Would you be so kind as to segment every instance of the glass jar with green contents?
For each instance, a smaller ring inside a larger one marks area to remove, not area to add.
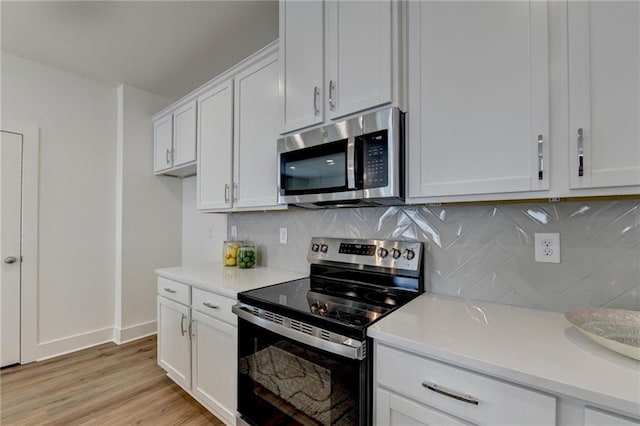
[[[244,245],[238,249],[237,258],[237,268],[253,268],[257,262],[256,257],[257,259],[256,253],[257,255],[256,247],[252,245]]]

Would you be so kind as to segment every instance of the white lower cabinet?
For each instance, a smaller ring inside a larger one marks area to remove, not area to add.
[[[379,425],[468,424],[464,421],[480,425],[556,425],[556,398],[552,396],[463,369],[431,359],[376,343],[376,423]]]
[[[235,300],[199,289],[192,289],[189,285],[158,277],[158,365],[167,371],[169,377],[202,404],[225,424],[235,425],[236,400],[237,332],[236,318],[230,310]],[[177,303],[177,298],[187,304]],[[183,287],[187,287],[186,297]]]
[[[640,424],[639,420],[635,420],[628,418],[624,418],[620,416],[588,407],[585,408],[584,425],[587,426],[631,426]]]

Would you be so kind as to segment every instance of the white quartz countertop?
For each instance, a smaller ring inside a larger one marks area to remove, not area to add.
[[[527,386],[579,399],[640,417],[640,362],[611,351],[595,343],[581,333],[561,314],[452,297],[424,294],[368,328],[368,335],[383,343]]]
[[[257,267],[249,269],[240,269],[236,267],[226,267],[219,263],[198,265],[191,265],[159,269],[154,272],[159,276],[187,284],[231,298],[237,298],[238,293],[244,291],[267,286],[306,277],[308,274],[267,267]]]

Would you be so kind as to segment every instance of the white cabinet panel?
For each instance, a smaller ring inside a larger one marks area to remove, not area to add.
[[[190,308],[172,301],[158,295],[157,307],[158,325],[158,364],[169,373],[170,377],[185,388],[189,389],[191,385],[191,343],[189,334],[190,314]]]
[[[570,184],[572,189],[640,185],[640,3],[636,1],[580,2],[570,1],[568,6],[569,62],[569,122]],[[580,174],[580,156],[581,150],[583,167]],[[583,136],[580,142],[579,130]]]
[[[235,79],[235,121],[234,144],[234,182],[233,199],[234,207],[242,208],[246,207],[277,206],[277,176],[276,172],[277,154],[277,141],[280,121],[278,89],[279,72],[276,55],[272,55],[237,75]]]
[[[283,109],[284,133],[323,122],[324,102],[323,72],[324,60],[324,4],[322,0],[313,0],[309,1],[280,1],[280,52],[281,84]]]
[[[430,197],[544,190],[549,189],[549,175],[545,168],[540,175],[539,153],[545,167],[548,161],[549,119],[549,85],[547,8],[545,2],[409,2],[410,39],[409,66],[409,197]]]
[[[441,412],[425,405],[419,404],[395,394],[379,388],[376,392],[376,424],[380,426],[463,426],[470,424]]]
[[[337,1],[326,1],[327,25],[327,35],[328,105],[330,118],[337,118],[392,101],[392,12],[392,4],[391,0],[365,1]]]
[[[191,163],[196,161],[196,101],[194,100],[181,107],[174,112],[174,138],[173,166],[176,167]]]
[[[232,162],[233,130],[233,82],[230,80],[215,87],[198,97],[198,145],[199,159],[197,169],[197,204],[199,210],[222,209],[231,208]]]
[[[235,420],[236,402],[237,346],[237,328],[194,310],[193,315],[193,386],[192,391],[202,401],[217,415],[223,418],[227,423],[231,423]]]
[[[640,424],[640,421],[627,418],[620,417],[611,413],[608,413],[588,407],[585,408],[585,417],[584,426],[632,426]]]
[[[159,118],[153,122],[154,134],[154,172],[158,173],[171,168],[172,164],[173,134],[173,117],[171,113],[166,116]]]

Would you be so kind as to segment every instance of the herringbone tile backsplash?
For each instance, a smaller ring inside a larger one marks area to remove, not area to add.
[[[430,292],[560,312],[579,307],[610,307],[640,310],[640,201],[615,201],[542,204],[504,204],[500,205],[424,207],[420,206],[314,210],[295,210],[273,213],[247,213],[228,215],[228,226],[237,225],[239,239],[251,240],[258,246],[261,265],[308,272],[307,251],[311,236],[421,240],[425,243],[425,288]],[[561,241],[561,264],[534,263],[533,235],[538,232],[559,232]],[[279,227],[288,227],[288,244],[279,244]]]

